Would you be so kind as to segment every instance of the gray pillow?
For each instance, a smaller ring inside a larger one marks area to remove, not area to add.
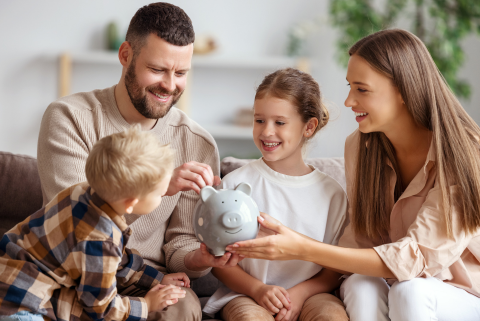
[[[37,160],[31,156],[17,155],[6,152],[0,152],[0,237],[7,231],[30,215],[40,209],[43,203],[41,185],[37,167]]]

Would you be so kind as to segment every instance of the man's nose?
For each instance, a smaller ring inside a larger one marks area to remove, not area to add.
[[[172,92],[176,89],[175,78],[174,80],[175,75],[173,73],[171,74],[169,73],[168,75],[167,73],[162,81],[162,87],[166,90],[170,92]]]

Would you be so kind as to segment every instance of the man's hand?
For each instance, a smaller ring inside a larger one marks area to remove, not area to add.
[[[185,256],[185,265],[189,270],[194,271],[202,271],[210,267],[215,267],[220,268],[237,266],[235,265],[243,259],[238,254],[234,254],[227,252],[221,257],[217,257],[211,254],[204,243],[202,243],[199,249],[196,250],[189,253]]]
[[[252,298],[261,306],[267,310],[273,315],[277,314],[284,308],[288,311],[291,305],[289,299],[289,295],[287,291],[283,287],[271,285],[267,285],[263,284],[255,293]]]
[[[177,303],[179,298],[184,298],[186,294],[186,291],[177,286],[171,285],[165,285],[159,284],[154,287],[148,291],[148,292],[144,297],[148,307],[148,312],[159,311],[164,309],[168,306]]]
[[[182,272],[177,273],[165,274],[161,282],[162,285],[173,285],[190,288],[190,280],[186,274]]]
[[[172,196],[181,191],[185,191],[194,190],[198,195],[204,186],[214,186],[219,185],[221,181],[219,177],[214,175],[210,166],[206,164],[191,161],[180,166],[174,169],[169,186],[165,195],[168,196]]]

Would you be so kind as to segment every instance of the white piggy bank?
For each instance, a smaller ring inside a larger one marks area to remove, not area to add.
[[[196,236],[199,241],[205,243],[211,253],[216,256],[222,256],[225,252],[225,247],[230,244],[240,241],[256,238],[259,228],[259,224],[257,218],[260,214],[258,207],[254,200],[250,197],[252,190],[251,186],[246,183],[241,183],[233,190],[226,189],[218,191],[209,186],[202,188],[200,195],[200,199],[195,208],[193,218],[193,224]]]

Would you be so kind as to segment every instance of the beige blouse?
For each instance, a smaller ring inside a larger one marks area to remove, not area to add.
[[[480,298],[480,228],[473,234],[467,234],[462,230],[458,214],[459,208],[454,208],[452,213],[453,221],[453,237],[447,237],[440,186],[436,181],[435,150],[433,143],[429,150],[425,164],[408,186],[397,202],[393,201],[396,175],[390,162],[384,165],[390,168],[391,189],[387,191],[393,205],[391,209],[389,239],[392,243],[384,244],[378,240],[372,240],[365,237],[355,235],[350,223],[346,228],[344,234],[339,242],[339,246],[354,248],[373,248],[400,282],[417,277],[435,277],[454,286],[464,289]],[[356,162],[360,133],[358,129],[347,138],[345,146],[345,168],[348,199],[352,199],[353,192],[352,188],[355,178]],[[450,186],[453,191],[457,186]],[[348,215],[351,216],[351,208]]]

